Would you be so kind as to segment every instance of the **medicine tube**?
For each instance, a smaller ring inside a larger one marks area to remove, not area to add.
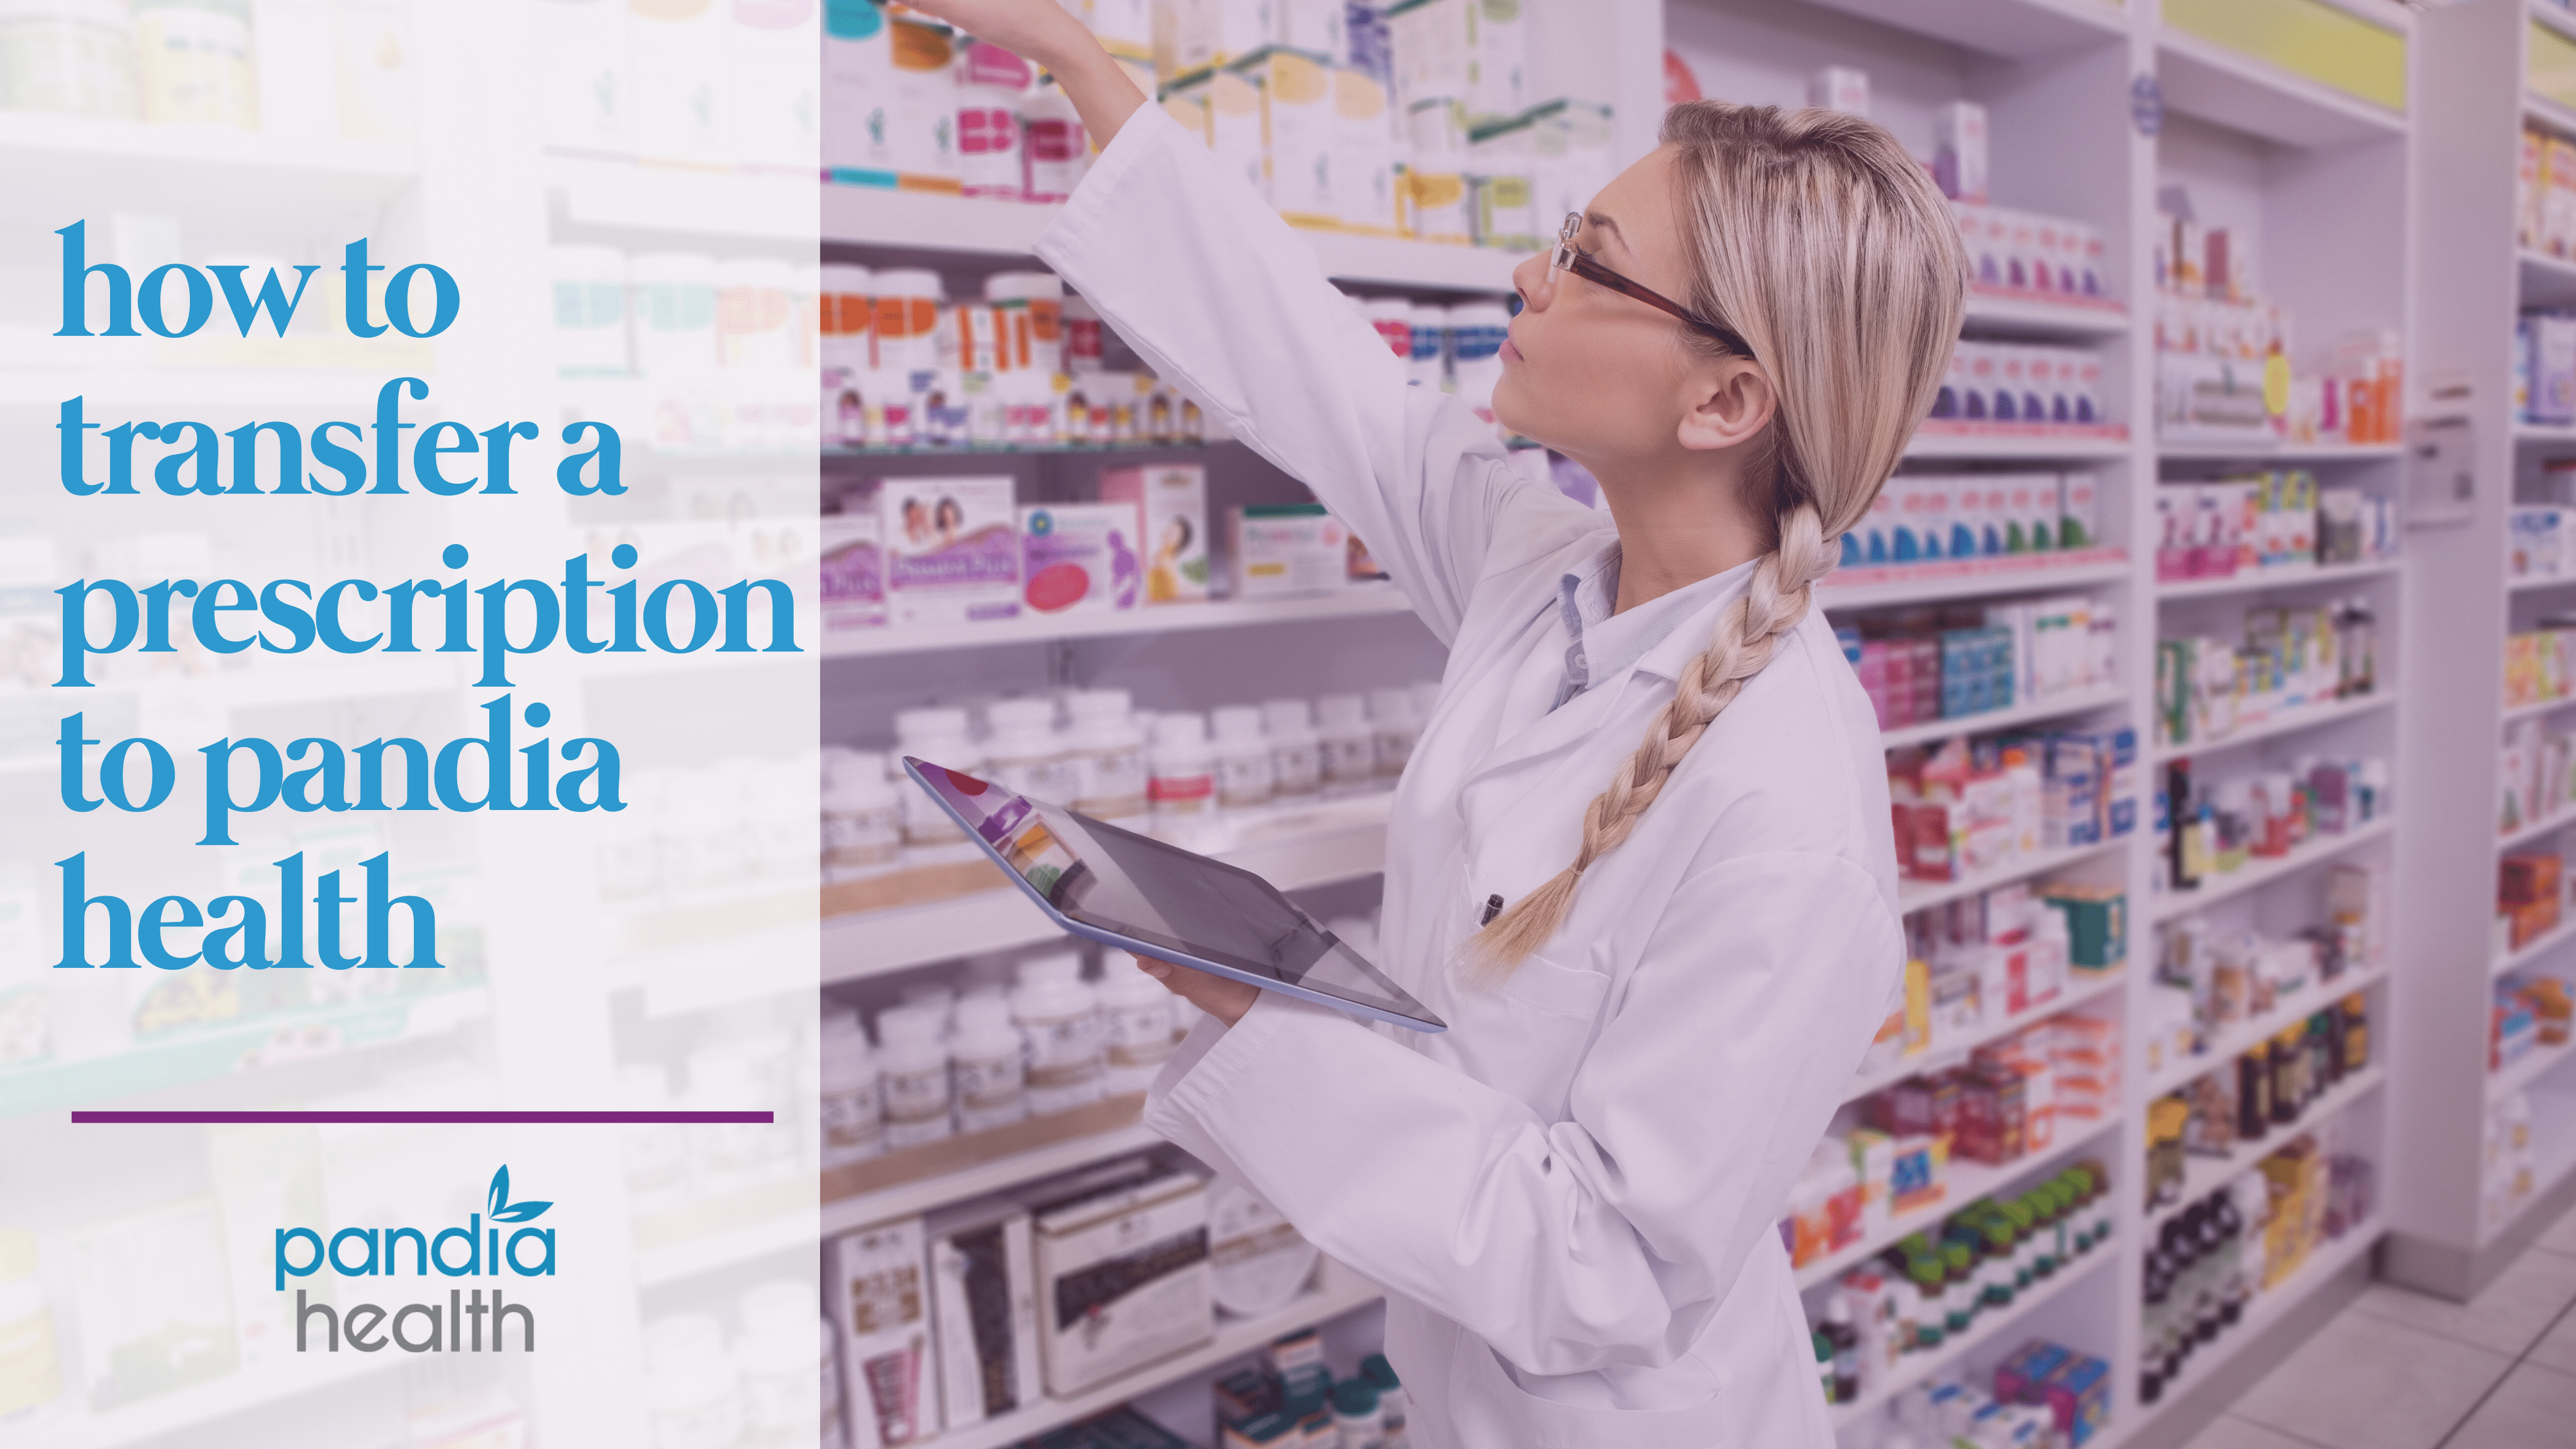
[[[1018,985],[1009,998],[1011,1015],[1027,1041],[1027,1099],[1030,1115],[1047,1115],[1073,1110],[1103,1097],[1103,1050],[1096,993],[1080,978],[1081,958],[1075,951],[1067,950],[1028,958],[1019,964]]]
[[[1320,740],[1315,729],[1310,705],[1303,699],[1275,699],[1261,706],[1274,764],[1274,798],[1287,801],[1315,796],[1321,786]]]
[[[885,1148],[885,1129],[878,1063],[856,1011],[830,1011],[823,1016],[819,1035],[821,1162],[825,1170],[881,1155]]]
[[[1173,1002],[1179,1000],[1160,983],[1137,968],[1133,956],[1111,951],[1097,993],[1105,1043],[1104,1090],[1108,1096],[1145,1092],[1175,1049]]]
[[[1226,706],[1212,711],[1215,774],[1218,806],[1227,810],[1252,809],[1269,803],[1274,795],[1276,767],[1259,708],[1251,706]]]
[[[895,713],[898,753],[971,775],[979,775],[986,768],[984,753],[971,737],[967,712],[961,708],[909,709]],[[906,776],[899,791],[905,864],[915,866],[973,860],[979,853],[931,793],[920,788]]]
[[[1064,699],[1069,721],[1065,736],[1072,777],[1071,809],[1093,818],[1114,823],[1137,822],[1147,814],[1148,767],[1145,733],[1131,713],[1131,696],[1123,689],[1073,691]]]
[[[1376,738],[1367,718],[1365,700],[1357,694],[1326,695],[1316,700],[1323,784],[1328,792],[1347,793],[1369,787],[1376,781]]]
[[[944,1139],[952,1135],[950,1067],[940,1013],[936,1008],[906,1005],[882,1010],[876,1020],[887,1148],[898,1150]]]
[[[955,1004],[955,1031],[948,1046],[959,1129],[970,1134],[1016,1123],[1026,1117],[1026,1040],[1012,1019],[1010,1003],[999,994],[968,995]]]

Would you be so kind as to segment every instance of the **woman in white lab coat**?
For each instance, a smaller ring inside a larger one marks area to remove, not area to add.
[[[1388,1354],[1407,1387],[1416,1449],[1704,1449],[1829,1443],[1813,1357],[1776,1220],[1898,989],[1904,953],[1883,762],[1872,711],[1811,596],[1924,416],[1960,325],[1965,270],[1949,208],[1885,131],[1851,116],[1694,103],[1668,113],[1663,146],[1609,184],[1555,252],[1523,262],[1496,417],[1587,466],[1602,485],[1606,517],[1516,473],[1485,423],[1451,397],[1406,385],[1405,368],[1318,272],[1310,250],[1192,135],[1148,103],[1056,0],[912,0],[1060,77],[1103,153],[1037,250],[1145,356],[1354,528],[1451,651],[1438,700],[1393,800],[1378,965],[1451,1024],[1445,1035],[1403,1033],[1159,963],[1148,968],[1210,1013],[1152,1092],[1148,1124],[1264,1193],[1310,1240],[1388,1289]]]

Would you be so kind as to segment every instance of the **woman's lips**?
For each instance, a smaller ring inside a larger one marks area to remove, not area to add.
[[[1525,359],[1513,340],[1507,337],[1499,350],[1500,357],[1506,364],[1524,361]]]

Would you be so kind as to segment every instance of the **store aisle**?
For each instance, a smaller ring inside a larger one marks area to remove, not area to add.
[[[2524,1449],[2576,1443],[2576,1211],[2570,1211],[2480,1297],[2464,1305],[2384,1284],[2374,1285],[2196,1438],[2188,1449]]]

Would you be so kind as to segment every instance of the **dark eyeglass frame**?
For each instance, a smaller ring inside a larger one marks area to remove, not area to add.
[[[1752,360],[1755,353],[1737,331],[1702,317],[1657,292],[1598,263],[1573,245],[1585,222],[1583,213],[1567,213],[1550,256],[1550,278],[1560,271],[1570,271],[1588,281],[1656,307],[1728,349],[1731,353]]]

